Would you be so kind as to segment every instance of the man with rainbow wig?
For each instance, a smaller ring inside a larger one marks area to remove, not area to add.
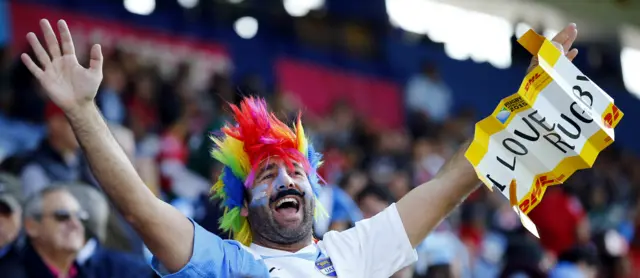
[[[317,173],[321,158],[309,143],[299,118],[292,129],[269,112],[263,99],[246,98],[239,106],[231,106],[236,123],[223,128],[223,136],[214,139],[218,147],[211,153],[226,167],[213,189],[215,196],[221,199],[226,210],[220,222],[223,230],[230,232],[235,240],[223,240],[205,230],[171,206],[156,198],[143,182],[122,149],[111,134],[94,101],[102,76],[103,57],[99,45],[93,45],[90,54],[90,65],[88,69],[78,64],[69,28],[62,19],[58,23],[60,43],[49,22],[43,19],[40,23],[45,43],[44,48],[34,33],[27,34],[39,66],[26,53],[21,56],[24,63],[39,81],[51,99],[65,112],[98,180],[104,191],[142,238],[154,256],[152,266],[163,277],[252,277],[309,278],[332,277],[367,278],[388,277],[417,260],[415,249],[444,217],[480,185],[475,172],[464,156],[467,144],[451,158],[434,179],[418,187],[374,217],[359,222],[352,228],[343,232],[332,231],[325,234],[322,241],[315,241],[312,235],[313,217],[322,217],[323,211],[317,198],[320,179]],[[554,38],[555,44],[572,60],[578,51],[570,48],[577,35],[576,24],[570,24]]]

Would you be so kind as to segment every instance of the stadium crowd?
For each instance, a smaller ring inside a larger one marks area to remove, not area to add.
[[[104,197],[90,172],[68,123],[61,110],[49,103],[29,72],[7,48],[0,57],[0,248],[0,274],[11,277],[86,277],[151,277],[156,276],[147,265],[150,255],[140,240]],[[482,187],[473,194],[418,247],[419,262],[395,275],[399,277],[636,277],[640,261],[640,238],[634,231],[639,222],[640,160],[614,146],[602,153],[593,169],[577,172],[566,184],[548,189],[543,201],[530,215],[539,228],[541,239],[534,238],[524,229],[505,198]],[[277,116],[290,122],[305,104],[281,91],[266,89],[258,76],[250,76],[237,85],[225,74],[212,75],[207,90],[197,91],[188,86],[192,69],[184,62],[170,78],[160,74],[156,65],[139,63],[136,55],[117,49],[107,54],[103,83],[98,95],[98,104],[117,138],[136,166],[144,181],[156,194],[211,231],[216,232],[220,212],[215,200],[210,200],[209,189],[221,170],[209,155],[213,144],[209,139],[228,119],[227,103],[237,103],[242,96],[258,95],[266,98]],[[304,120],[311,138],[323,153],[325,162],[320,172],[327,183],[320,198],[332,217],[315,222],[315,233],[319,239],[326,230],[345,230],[357,221],[374,215],[418,185],[431,179],[459,144],[471,137],[477,116],[471,108],[453,112],[453,93],[440,77],[436,66],[426,63],[423,72],[416,73],[405,85],[407,123],[402,130],[380,129],[365,117],[354,112],[348,102],[336,102],[328,115],[306,114]]]

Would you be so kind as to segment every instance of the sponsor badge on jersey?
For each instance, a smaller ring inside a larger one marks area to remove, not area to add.
[[[327,276],[333,277],[337,277],[337,275],[333,265],[330,259],[331,258],[319,258],[315,263],[317,269],[323,274]]]

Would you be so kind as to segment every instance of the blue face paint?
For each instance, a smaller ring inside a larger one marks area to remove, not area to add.
[[[249,204],[251,207],[268,206],[269,202],[271,196],[276,196],[279,191],[285,190],[289,189],[289,185],[293,184],[297,184],[296,190],[300,190],[304,195],[304,199],[311,199],[314,197],[310,184],[306,183],[296,183],[293,179],[294,175],[290,175],[287,171],[287,167],[281,164],[278,168],[277,176],[272,179],[270,183],[267,183],[256,186],[251,190],[251,194],[252,198]]]
[[[268,201],[268,197],[267,190],[269,186],[268,184],[264,184],[254,187],[251,191],[252,199],[249,205],[253,207],[258,206],[263,206],[267,205]]]

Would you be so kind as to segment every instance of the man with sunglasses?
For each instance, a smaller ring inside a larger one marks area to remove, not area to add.
[[[85,244],[85,231],[82,221],[86,220],[88,216],[73,195],[65,187],[54,186],[46,188],[30,197],[24,204],[24,223],[27,240],[26,245],[21,255],[21,264],[27,277],[57,278],[62,277],[70,278],[79,277],[86,277],[75,261],[78,254]]]

